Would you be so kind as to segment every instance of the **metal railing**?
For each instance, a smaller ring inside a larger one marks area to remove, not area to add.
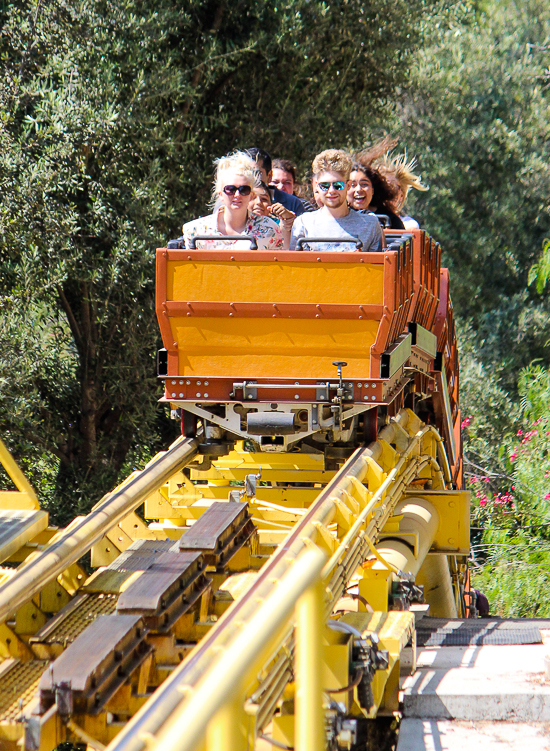
[[[101,499],[87,516],[77,518],[70,526],[51,541],[45,549],[35,554],[29,562],[23,564],[7,581],[0,585],[0,623],[4,622],[20,607],[41,591],[44,586],[78,560],[111,529],[135,509],[150,495],[164,484],[172,475],[191,461],[198,451],[197,440],[179,438],[168,450],[157,455],[143,469],[132,476],[129,480]]]
[[[206,751],[240,751],[248,746],[248,729],[244,723],[238,721],[243,712],[248,686],[271,653],[279,648],[281,631],[286,632],[295,621],[296,629],[294,672],[296,683],[296,719],[295,748],[301,751],[320,751],[326,745],[322,701],[321,653],[325,606],[321,573],[326,557],[318,549],[309,549],[301,554],[233,640],[220,650],[208,669],[190,693],[186,701],[177,708],[149,747],[153,751],[193,751],[205,741]]]

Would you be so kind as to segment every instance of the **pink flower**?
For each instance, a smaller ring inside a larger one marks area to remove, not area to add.
[[[489,477],[485,477],[484,479],[483,477],[483,482],[485,483],[489,483],[490,481]]]
[[[516,448],[509,458],[510,462],[513,463],[517,458],[518,457],[517,448]]]
[[[484,498],[480,500],[480,505],[481,507],[485,507],[487,503],[487,499],[485,498]]]
[[[469,426],[472,420],[472,418],[473,417],[469,416],[462,421],[461,425],[461,429],[463,429]]]
[[[550,492],[546,494],[544,498],[546,500],[550,500]]]
[[[517,432],[517,436],[520,437],[523,435],[523,432],[520,428]]]

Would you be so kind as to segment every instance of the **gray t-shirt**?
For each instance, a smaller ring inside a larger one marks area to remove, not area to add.
[[[355,244],[338,242],[337,238],[352,237],[360,239],[363,244],[362,251],[382,251],[382,233],[378,219],[372,214],[360,214],[352,210],[344,217],[334,218],[328,210],[322,208],[316,211],[302,214],[293,223],[290,245],[291,250],[296,249],[297,239],[302,236],[314,238],[319,237],[335,237],[335,243],[314,243],[310,246],[305,244],[303,250],[322,251],[355,251]]]

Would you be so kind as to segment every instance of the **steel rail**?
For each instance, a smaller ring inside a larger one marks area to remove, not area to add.
[[[197,454],[198,446],[196,439],[180,438],[165,451],[157,455],[139,472],[113,491],[104,496],[87,516],[77,518],[75,522],[53,539],[45,549],[33,555],[32,560],[23,564],[0,588],[0,623],[4,622],[20,607],[27,602],[49,582],[78,560],[111,529],[135,509],[152,493],[160,487],[176,472],[183,468]]]
[[[278,580],[284,575],[301,552],[316,538],[318,525],[327,526],[333,521],[336,511],[336,500],[343,495],[347,487],[356,479],[363,478],[367,472],[369,463],[380,458],[384,449],[380,439],[390,444],[401,442],[405,436],[410,440],[416,436],[406,430],[410,421],[419,419],[408,410],[403,410],[396,419],[382,430],[377,441],[369,446],[358,448],[341,469],[319,494],[306,513],[291,531],[259,573],[253,584],[226,612],[214,627],[208,632],[182,664],[176,668],[113,740],[106,751],[141,751],[150,745],[151,741],[174,711],[179,711],[179,705],[192,695],[204,672],[215,662],[219,649],[225,649],[233,641],[243,623],[253,617],[258,603],[269,595]],[[405,451],[408,456],[417,448],[427,431],[420,432]],[[346,549],[339,546],[338,556],[332,556],[332,566],[336,565]],[[383,517],[391,515],[391,504],[383,504]],[[330,572],[327,563],[324,569],[324,577]],[[370,499],[368,505],[371,512],[373,507]],[[407,461],[401,462],[401,456],[398,463],[400,467]],[[376,492],[378,501],[383,494]],[[384,482],[384,490],[388,489],[388,484]]]

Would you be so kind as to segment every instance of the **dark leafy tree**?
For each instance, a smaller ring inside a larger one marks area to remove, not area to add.
[[[0,5],[0,147],[0,428],[19,456],[26,456],[33,477],[60,520],[87,508],[129,468],[169,440],[170,427],[158,408],[154,355],[159,340],[154,313],[154,248],[176,234],[183,221],[203,212],[210,189],[212,159],[233,148],[256,144],[305,164],[319,148],[360,139],[371,117],[389,106],[397,82],[406,80],[408,55],[418,41],[428,0],[336,0],[330,3],[294,0],[266,3],[261,0],[185,2],[118,0],[18,0]]]

